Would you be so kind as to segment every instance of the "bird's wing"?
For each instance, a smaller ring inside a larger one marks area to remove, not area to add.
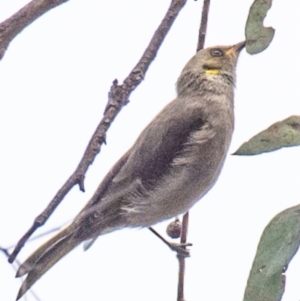
[[[126,163],[129,157],[131,150],[128,150],[114,165],[101,182],[97,188],[96,191],[92,197],[83,209],[78,215],[80,215],[82,211],[84,211],[86,207],[90,207],[98,203],[101,198],[105,195],[111,184],[113,179],[116,177],[122,168]]]
[[[146,187],[154,185],[158,181],[160,181],[161,177],[167,173],[173,162],[179,158],[189,142],[192,135],[196,132],[201,138],[203,144],[207,139],[211,139],[213,135],[212,130],[207,124],[207,116],[201,104],[201,99],[198,99],[198,104],[193,106],[193,102],[186,102],[185,99],[177,98],[163,109],[163,110],[144,130],[132,148],[127,161],[120,170],[120,171],[113,179],[113,186],[116,190],[120,186],[127,185],[138,179],[141,181],[142,185]]]

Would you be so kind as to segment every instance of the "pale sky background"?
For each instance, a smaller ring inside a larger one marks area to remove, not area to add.
[[[1,175],[0,246],[7,247],[17,242],[76,167],[95,128],[102,116],[111,84],[116,77],[121,83],[137,62],[169,6],[170,0],[142,1],[138,0],[88,1],[72,0],[46,14],[27,28],[13,40],[0,64],[1,106],[0,114],[1,152]],[[186,267],[186,301],[206,300],[241,301],[260,235],[269,221],[282,210],[300,203],[299,193],[300,147],[295,147],[253,157],[228,156],[225,166],[217,184],[191,211],[188,241],[194,243]],[[84,253],[81,245],[63,259],[32,287],[42,301],[58,300],[129,300],[133,301],[176,300],[178,264],[175,255],[148,230],[124,230],[101,237],[89,251]],[[141,131],[162,108],[175,97],[175,83],[184,65],[195,52],[202,5],[202,1],[189,0],[179,15],[142,83],[130,97],[130,102],[121,112],[107,134],[107,143],[86,175],[86,194],[74,187],[43,228],[35,234],[41,233],[71,220],[88,200],[105,174],[116,160],[131,146]],[[276,28],[275,38],[269,48],[261,54],[252,56],[244,52],[240,55],[235,103],[236,123],[230,153],[234,152],[243,142],[275,122],[293,115],[300,115],[299,86],[300,57],[299,52],[300,1],[275,1],[264,24]],[[211,0],[206,46],[234,44],[244,39],[244,27],[252,0]],[[2,254],[0,260],[0,301],[14,301],[22,281],[14,278],[15,271]],[[284,301],[300,301],[300,255],[296,254],[288,269]],[[29,1],[0,0],[0,19],[4,20]],[[17,259],[22,261],[50,236],[27,243]],[[164,234],[167,222],[155,227]],[[36,300],[27,292],[27,301]]]

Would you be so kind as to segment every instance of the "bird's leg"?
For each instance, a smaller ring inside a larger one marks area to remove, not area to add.
[[[189,257],[190,255],[190,250],[185,248],[193,245],[190,243],[176,243],[170,242],[163,237],[155,230],[151,227],[147,228],[160,239],[173,251],[174,251],[180,256]]]

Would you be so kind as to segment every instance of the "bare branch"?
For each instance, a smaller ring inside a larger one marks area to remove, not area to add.
[[[210,0],[204,0],[203,3],[202,11],[201,22],[199,32],[197,48],[197,52],[202,49],[204,48],[205,39],[207,31],[208,16],[210,4]]]
[[[118,85],[118,81],[114,80],[109,93],[109,99],[102,119],[95,131],[76,170],[59,190],[47,207],[35,220],[32,226],[20,240],[9,258],[9,262],[12,263],[28,239],[34,232],[38,228],[44,224],[69,191],[77,184],[79,185],[81,191],[84,191],[84,182],[85,174],[97,155],[100,151],[101,146],[105,141],[106,132],[109,128],[114,119],[128,99],[131,93],[141,82],[150,64],[154,59],[158,50],[182,7],[184,6],[187,0],[172,0],[169,8],[166,14],[151,40],[140,60],[124,81],[122,85]]]
[[[177,256],[179,263],[178,285],[177,296],[177,301],[184,301],[184,288],[185,264],[185,260],[186,256],[182,256],[182,255],[178,253]],[[182,223],[182,227],[180,243],[182,245],[186,244],[187,240],[188,225],[189,219],[189,212],[187,212],[183,217]]]
[[[69,0],[33,0],[9,18],[0,24],[0,60],[2,59],[9,44],[23,29],[45,13],[55,7]]]
[[[197,48],[197,52],[200,50],[204,48],[205,39],[207,30],[208,16],[209,9],[210,5],[210,0],[203,0],[202,14],[201,18],[201,22],[199,32]],[[185,265],[185,259],[186,257],[179,254],[177,254],[178,259],[179,263],[178,286],[177,297],[177,301],[184,301],[184,287]],[[187,240],[188,225],[189,219],[189,212],[187,212],[183,217],[182,223],[181,240],[180,242],[182,245],[186,244]]]

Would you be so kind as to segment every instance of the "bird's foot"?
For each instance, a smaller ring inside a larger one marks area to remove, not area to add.
[[[188,249],[186,248],[192,246],[192,243],[178,243],[168,242],[167,244],[170,248],[171,250],[176,252],[178,257],[182,257],[187,258],[185,257],[190,257],[190,249]]]
[[[167,240],[162,236],[155,230],[151,227],[147,228],[154,234],[168,246],[171,250],[176,252],[179,259],[179,257],[183,258],[190,257],[190,250],[185,248],[193,245],[190,243],[178,243],[170,242]]]

